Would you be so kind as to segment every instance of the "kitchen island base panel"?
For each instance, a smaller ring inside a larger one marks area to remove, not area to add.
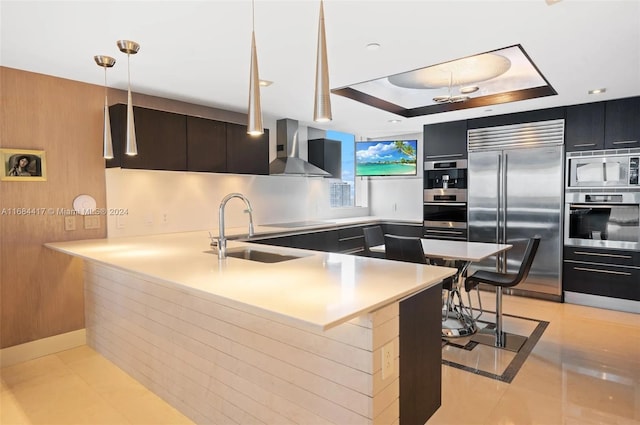
[[[400,317],[404,301],[396,302],[324,332],[295,327],[218,303],[204,294],[152,280],[105,265],[85,260],[85,297],[87,344],[100,353],[197,423],[286,423],[387,424],[399,423],[401,402],[399,369],[403,366],[410,375],[411,365],[401,366]],[[382,379],[382,347],[393,347],[393,371]],[[439,385],[424,393],[436,394],[439,406],[440,389]],[[439,361],[430,367],[438,378],[441,366]],[[434,310],[435,327],[439,326],[439,308]],[[426,362],[414,353],[410,358]],[[439,348],[439,334],[438,340],[430,342]],[[424,346],[424,342],[412,346]]]

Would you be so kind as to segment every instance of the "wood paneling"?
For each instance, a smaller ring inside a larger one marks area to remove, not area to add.
[[[46,151],[47,180],[42,182],[26,182],[0,181],[0,349],[54,335],[84,328],[84,319],[81,262],[47,249],[42,245],[46,242],[106,237],[106,216],[100,216],[100,229],[84,230],[82,217],[75,216],[77,231],[64,231],[64,215],[59,209],[72,209],[73,199],[79,194],[89,194],[96,199],[98,208],[106,207],[104,164],[102,156],[102,112],[103,92],[102,87],[8,68],[0,67],[1,104],[0,123],[0,146],[4,148],[33,149]]]

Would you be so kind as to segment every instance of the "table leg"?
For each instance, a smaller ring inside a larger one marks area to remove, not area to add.
[[[447,266],[457,266],[458,272],[456,275],[446,302],[443,306],[443,312],[442,337],[460,337],[472,335],[478,330],[474,319],[473,312],[470,307],[465,305],[461,294],[462,280],[463,276],[471,262],[461,261],[456,262],[451,260],[446,263]]]

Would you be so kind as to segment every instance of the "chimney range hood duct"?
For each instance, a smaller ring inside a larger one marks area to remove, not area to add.
[[[269,164],[269,175],[282,175],[313,176],[330,177],[331,174],[322,169],[299,158],[298,147],[298,121],[290,119],[282,119],[277,121],[277,158]]]

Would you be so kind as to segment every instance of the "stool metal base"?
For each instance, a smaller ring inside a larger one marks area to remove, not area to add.
[[[495,347],[508,350],[514,352],[518,352],[527,340],[527,337],[504,332],[500,332],[500,338],[497,338],[498,335],[494,329],[482,329],[475,334],[471,339],[471,341],[481,344]]]

